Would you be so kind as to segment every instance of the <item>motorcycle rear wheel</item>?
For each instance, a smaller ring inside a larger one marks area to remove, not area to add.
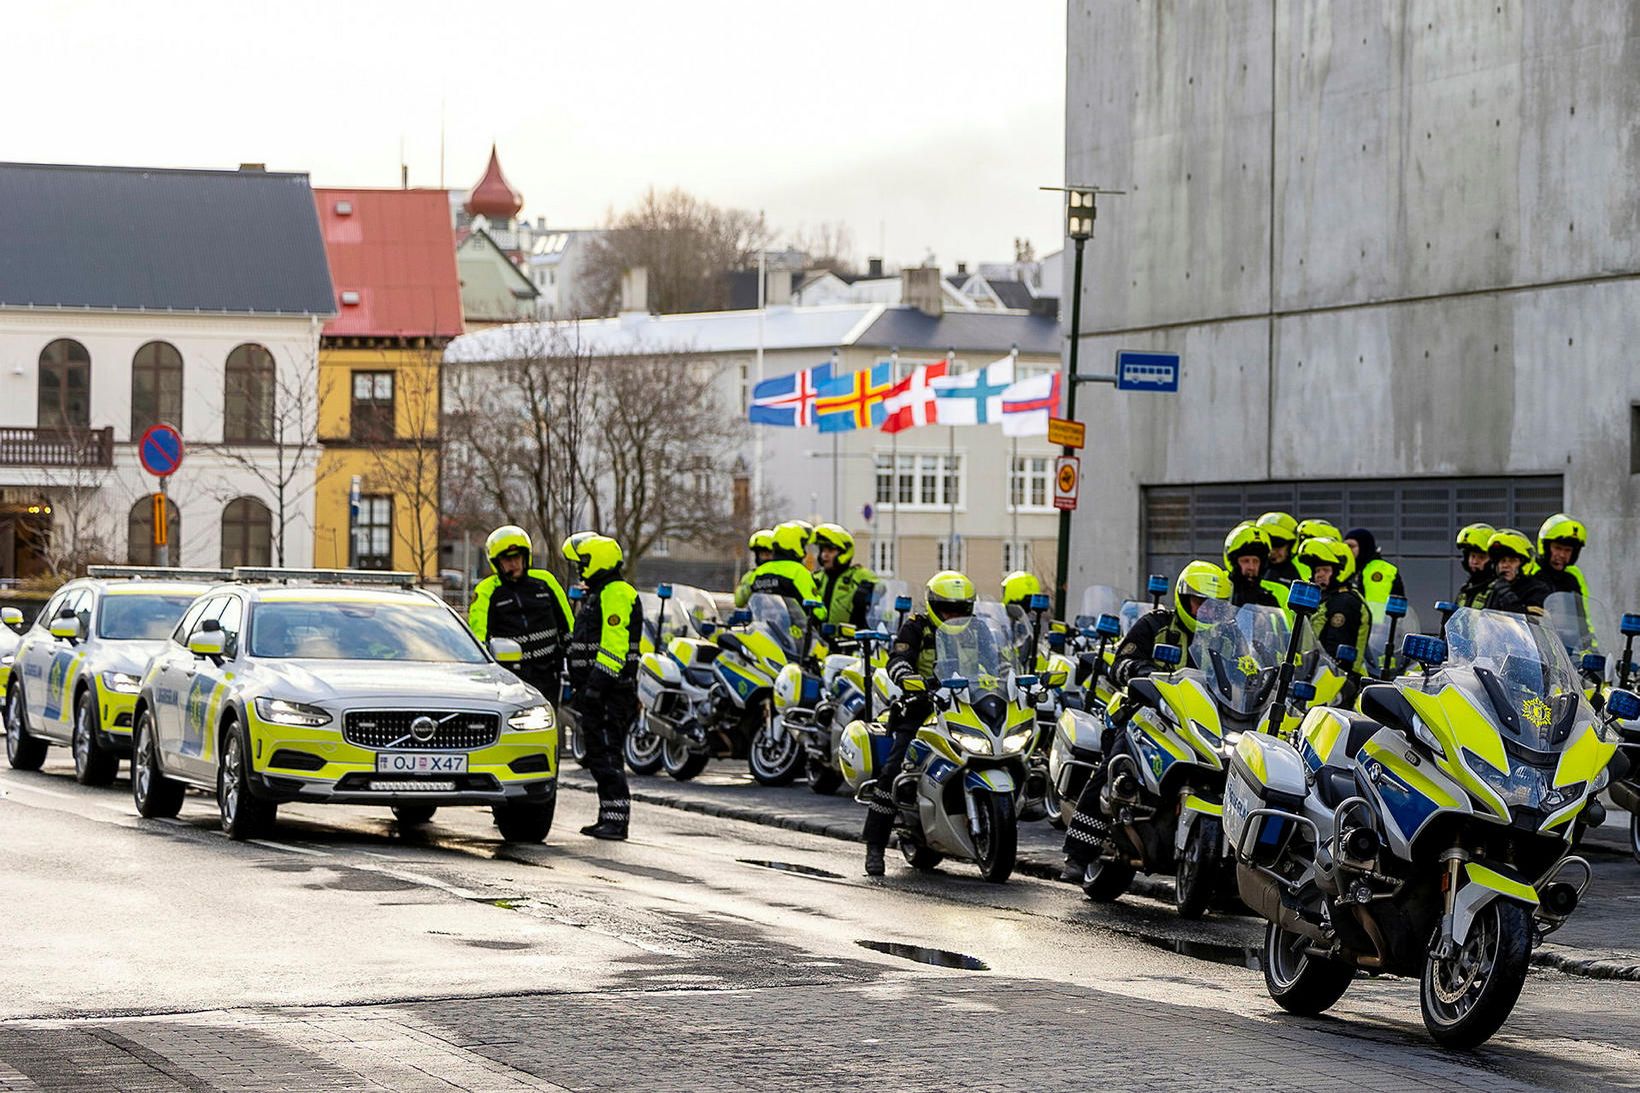
[[[975,801],[979,830],[974,836],[976,862],[984,879],[993,883],[1005,883],[1011,875],[1017,860],[1018,821],[1012,796],[998,793],[985,793],[977,796]]]
[[[899,847],[907,864],[920,872],[932,871],[944,860],[944,856],[903,832],[899,836]]]
[[[628,767],[635,773],[641,775],[652,775],[661,770],[663,763],[664,740],[648,728],[647,715],[640,713],[639,717],[628,733],[623,748],[624,757]]]
[[[766,786],[788,786],[803,770],[806,752],[797,739],[771,719],[760,725],[749,744],[748,764],[755,781]]]
[[[1424,1023],[1431,1036],[1444,1047],[1459,1049],[1475,1048],[1493,1036],[1510,1014],[1525,982],[1530,961],[1532,921],[1524,906],[1498,898],[1483,908],[1474,920],[1465,944],[1455,956],[1446,960],[1427,955],[1421,980],[1420,1000]]]
[[[809,787],[814,793],[825,796],[833,795],[843,782],[842,775],[820,759],[810,756],[806,760],[806,774]]]
[[[1640,863],[1640,812],[1631,813],[1630,827],[1631,855]]]
[[[685,744],[673,741],[665,741],[662,751],[662,764],[667,773],[677,781],[690,781],[704,770],[709,760],[708,754],[691,752]]]
[[[1135,876],[1133,867],[1124,863],[1105,860],[1097,860],[1086,867],[1081,888],[1088,899],[1098,903],[1112,902],[1127,892]]]
[[[1175,892],[1176,909],[1181,918],[1192,920],[1200,918],[1211,904],[1219,887],[1220,865],[1218,855],[1220,840],[1219,820],[1211,817],[1202,817],[1191,826],[1185,846],[1176,863]]]
[[[1312,943],[1307,938],[1284,930],[1274,923],[1268,923],[1261,961],[1267,990],[1273,1000],[1284,1009],[1299,1016],[1315,1016],[1328,1010],[1341,999],[1353,980],[1355,972],[1353,966],[1312,956],[1304,950]]]

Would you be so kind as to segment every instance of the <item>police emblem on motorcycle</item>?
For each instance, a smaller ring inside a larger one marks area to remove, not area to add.
[[[1242,675],[1249,678],[1256,676],[1260,670],[1259,660],[1250,654],[1244,654],[1237,660],[1237,666]]]
[[[1522,706],[1521,715],[1534,725],[1540,728],[1547,727],[1552,720],[1553,712],[1550,706],[1541,699],[1535,697],[1528,699]]]
[[[421,715],[412,720],[410,727],[410,733],[415,740],[425,743],[433,738],[437,729],[437,724],[434,719],[425,715]]]

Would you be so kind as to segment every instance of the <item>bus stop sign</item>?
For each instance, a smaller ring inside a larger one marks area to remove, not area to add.
[[[1175,353],[1122,350],[1117,352],[1116,367],[1116,385],[1118,390],[1175,393],[1179,390],[1181,363],[1180,355]]]

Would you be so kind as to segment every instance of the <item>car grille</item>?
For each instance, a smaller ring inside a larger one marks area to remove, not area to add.
[[[371,748],[470,749],[486,747],[495,743],[498,737],[498,718],[496,714],[468,711],[395,710],[348,711],[344,720],[344,738],[350,743]],[[430,718],[436,723],[431,736],[417,739],[412,730],[413,722],[422,717]]]

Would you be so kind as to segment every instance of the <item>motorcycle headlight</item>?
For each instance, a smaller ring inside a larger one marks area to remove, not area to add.
[[[555,725],[555,716],[552,708],[548,703],[517,710],[507,720],[508,729],[519,731],[538,732],[552,729]]]
[[[121,694],[135,694],[140,691],[141,677],[128,673],[116,671],[102,671],[100,675],[103,686],[109,690]],[[6,657],[4,662],[9,663],[12,658]]]
[[[1016,730],[1003,738],[1002,745],[1004,754],[1017,754],[1026,748],[1034,736],[1035,728],[1033,726]]]
[[[987,756],[992,754],[992,746],[990,738],[984,734],[975,731],[957,728],[952,730],[952,739],[965,751],[971,754],[981,756]]]
[[[7,654],[0,657],[0,666],[12,666],[15,660],[15,654]]]
[[[270,723],[299,727],[316,727],[328,724],[332,720],[329,712],[316,706],[276,698],[260,697],[255,700],[255,708],[259,717]]]

